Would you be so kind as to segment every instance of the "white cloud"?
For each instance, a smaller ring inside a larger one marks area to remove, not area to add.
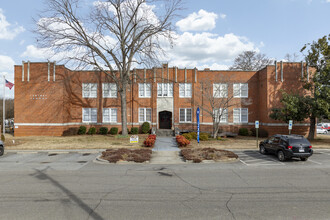
[[[220,17],[220,18],[224,19],[228,16],[226,14],[222,14],[221,12]]]
[[[206,33],[200,33],[194,34],[186,32],[181,35],[177,35],[176,38],[175,44],[173,48],[167,47],[166,50],[168,55],[167,60],[172,64],[176,66],[183,67],[190,67],[188,68],[198,67],[207,68],[205,67],[226,69],[237,55],[247,50],[252,50],[259,51],[256,45],[244,37],[238,36],[232,33],[221,36],[216,34]]]
[[[13,39],[20,33],[25,31],[25,29],[21,26],[16,25],[12,25],[7,21],[5,16],[4,15],[3,11],[0,7],[0,39],[12,40]]]
[[[14,69],[15,62],[14,61],[11,57],[3,55],[0,55],[0,71],[5,71],[13,73]]]
[[[30,59],[42,59],[40,60],[48,59],[53,55],[53,51],[52,53],[51,49],[39,48],[33,45],[29,45],[25,48],[27,49],[21,54],[21,57],[24,57]]]
[[[197,13],[193,13],[189,15],[185,18],[177,22],[175,25],[179,27],[181,31],[208,31],[214,29],[216,25],[216,20],[218,17],[218,15],[212,12],[208,12],[202,9]]]

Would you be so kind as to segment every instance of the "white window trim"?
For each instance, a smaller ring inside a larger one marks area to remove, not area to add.
[[[214,83],[213,86],[213,96],[216,98],[227,98],[228,96],[228,84],[224,83]],[[220,89],[219,93],[221,94],[216,93],[215,87],[217,86],[221,87],[218,89]],[[223,90],[221,90],[224,85],[225,87],[225,91],[226,89],[224,96],[223,93],[221,91]]]
[[[191,98],[192,96],[192,83],[179,83],[179,98]],[[181,85],[184,85],[184,96],[181,95]],[[187,92],[187,88],[189,84],[190,86],[190,93],[188,96]]]
[[[151,83],[139,83],[138,86],[139,86],[138,90],[139,96],[139,98],[151,98],[152,89],[151,87]],[[140,96],[140,86],[143,86],[145,96],[144,94],[144,96]],[[150,95],[148,96],[146,95],[147,89],[147,85],[149,85],[150,89]]]
[[[192,116],[193,113],[191,108],[179,108],[179,122],[182,123],[192,123],[192,118],[193,114]],[[191,111],[191,121],[187,121],[187,110],[190,109]],[[184,109],[185,121],[181,121],[181,109]]]
[[[173,83],[158,83],[157,86],[157,97],[173,97]],[[169,95],[165,96],[164,95],[164,91],[163,93],[164,89],[164,85],[166,84],[168,85],[167,88],[167,94]],[[158,84],[162,85],[162,95],[159,95]],[[172,90],[170,90],[170,85],[172,86]],[[172,94],[170,94],[170,91],[172,91]]]
[[[248,112],[248,108],[234,108],[233,111],[233,122],[236,123],[248,123],[248,120],[249,116],[248,118],[249,113]],[[242,111],[243,109],[246,110],[247,114],[247,121],[242,121]],[[234,112],[235,110],[239,110],[239,121],[235,121],[234,118]]]
[[[97,87],[97,83],[82,83],[82,97],[85,98],[97,98],[97,90],[98,92]],[[92,91],[91,89],[92,85],[91,87],[92,84],[96,85],[96,95],[94,96],[91,95]],[[83,85],[86,85],[87,84],[89,88],[88,89],[89,95],[87,96],[85,96],[84,91],[85,86]]]
[[[220,118],[220,123],[228,123],[228,109],[224,109],[222,114]],[[225,120],[222,120],[224,115],[225,116],[226,116]],[[219,108],[221,109],[217,110],[221,112],[222,110],[222,108]],[[214,111],[214,117],[216,113]]]
[[[248,87],[248,83],[236,83],[234,84],[233,85],[233,90],[234,98],[248,98],[248,92],[249,88]],[[242,88],[245,84],[247,87],[247,96],[242,96]],[[239,93],[238,91],[239,94],[235,94],[235,88],[234,90],[235,85],[238,85],[239,89]]]
[[[97,123],[97,112],[96,114],[96,121],[90,121],[92,120],[88,121],[85,121],[84,118],[84,109],[88,109],[89,113],[89,116],[91,120],[92,118],[92,114],[91,116],[92,109],[96,109],[96,113],[97,111],[97,108],[82,108],[82,122],[85,123]]]
[[[117,92],[118,94],[117,85],[114,83],[102,83],[102,94],[103,98],[117,98]],[[107,84],[111,84],[110,87],[114,85],[116,88],[116,92],[115,96],[111,96],[111,92],[110,91],[112,90],[109,90],[109,93],[107,94],[104,93],[105,89],[105,85]]]
[[[139,123],[147,122],[151,123],[152,117],[152,109],[150,108],[140,108],[139,107],[138,112]],[[146,113],[147,109],[150,109],[151,120],[149,121],[148,122]],[[143,111],[144,120],[142,122],[140,119],[140,110],[143,109],[144,113]]]
[[[118,117],[118,110],[117,108],[103,108],[102,115],[102,122],[105,123],[117,123]],[[104,118],[104,111],[107,109],[108,109],[110,118],[110,121],[105,121]],[[115,121],[112,121],[112,116],[111,112],[112,110],[116,110],[116,116]]]

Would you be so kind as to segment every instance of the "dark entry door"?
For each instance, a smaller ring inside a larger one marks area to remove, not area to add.
[[[172,123],[172,112],[166,111],[161,111],[163,112],[159,112],[159,129],[171,129]]]

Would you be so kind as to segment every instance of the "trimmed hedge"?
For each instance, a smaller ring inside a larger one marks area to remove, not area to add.
[[[106,135],[108,132],[108,128],[106,127],[102,127],[99,129],[99,133],[103,135]]]
[[[82,135],[86,134],[87,128],[84,126],[80,126],[78,130],[78,135]]]
[[[92,135],[96,134],[96,128],[94,127],[90,127],[87,133],[90,135]]]
[[[249,130],[246,128],[240,128],[238,134],[242,136],[248,136],[249,134]]]
[[[186,139],[190,141],[191,139],[192,141],[193,137],[191,133],[185,133],[181,135],[186,138]]]
[[[258,131],[258,137],[260,137],[265,138],[269,136],[268,131],[262,128],[259,128]],[[251,132],[254,137],[256,136],[256,128],[254,128],[250,129]]]
[[[116,127],[112,127],[109,132],[111,135],[115,135],[118,134],[118,128]]]
[[[140,130],[136,127],[132,127],[131,130],[131,132],[129,133],[134,134],[138,134],[138,130]]]
[[[148,122],[144,122],[141,127],[141,131],[144,135],[145,134],[149,133],[150,129],[150,123]]]

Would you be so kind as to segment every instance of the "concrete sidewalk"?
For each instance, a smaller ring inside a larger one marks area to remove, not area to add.
[[[153,151],[151,160],[150,161],[151,164],[177,164],[184,163],[180,155],[180,150],[177,145],[175,138],[176,137],[157,137],[155,144],[155,147],[151,150]]]
[[[175,137],[158,137],[156,138],[155,147],[151,150],[156,151],[180,151],[176,142],[176,141]]]

